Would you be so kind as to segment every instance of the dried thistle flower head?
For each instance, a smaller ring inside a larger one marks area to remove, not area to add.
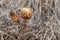
[[[10,12],[11,20],[14,22],[19,22],[19,19],[16,13],[17,12]]]
[[[21,8],[20,14],[23,19],[31,19],[32,15],[32,9],[30,8]]]

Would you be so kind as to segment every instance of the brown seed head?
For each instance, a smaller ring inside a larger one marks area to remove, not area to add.
[[[32,9],[30,8],[21,8],[20,14],[23,19],[31,19],[32,15]]]
[[[18,22],[19,20],[18,16],[17,16],[16,12],[10,12],[11,20],[14,22]]]

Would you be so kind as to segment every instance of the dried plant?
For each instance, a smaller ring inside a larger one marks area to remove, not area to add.
[[[17,12],[10,12],[11,20],[12,21],[18,23],[19,23],[19,18],[16,13]]]
[[[60,8],[60,5],[59,7],[60,1],[60,0],[0,0],[0,14],[1,12],[0,21],[0,40],[60,40],[60,15],[59,17],[60,14],[60,10],[59,12]],[[26,21],[25,25],[22,24],[24,24],[24,20],[28,20]],[[27,23],[27,27],[25,29],[24,26],[26,26],[26,23]],[[12,24],[14,23],[20,23],[18,24]],[[30,10],[31,7],[32,10]],[[33,9],[33,13],[32,11]],[[12,10],[14,11],[11,11]]]

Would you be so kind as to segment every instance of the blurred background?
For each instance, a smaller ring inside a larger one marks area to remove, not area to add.
[[[60,40],[60,0],[0,0],[0,40]],[[19,21],[20,23],[19,24],[12,22],[10,15],[9,15],[11,11],[15,11],[18,16],[22,7],[23,9],[24,7],[29,8],[30,8],[33,10],[32,14],[32,18],[29,20],[27,20],[26,24],[27,22],[27,26],[25,29],[23,24],[24,22],[24,20],[19,16]]]

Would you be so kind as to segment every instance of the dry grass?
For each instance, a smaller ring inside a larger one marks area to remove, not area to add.
[[[60,18],[59,14],[60,16],[59,11],[59,6],[60,8],[59,3],[60,3],[59,0],[0,0],[0,40],[60,40]],[[25,29],[24,26],[23,24],[25,23],[23,22],[24,20],[19,16],[19,22],[21,23],[17,24],[11,21],[10,15],[9,14],[12,10],[16,12],[17,15],[19,15],[20,11],[20,10],[22,7],[26,7],[34,9],[33,10],[33,14],[31,19],[26,21],[27,25],[27,26]]]

